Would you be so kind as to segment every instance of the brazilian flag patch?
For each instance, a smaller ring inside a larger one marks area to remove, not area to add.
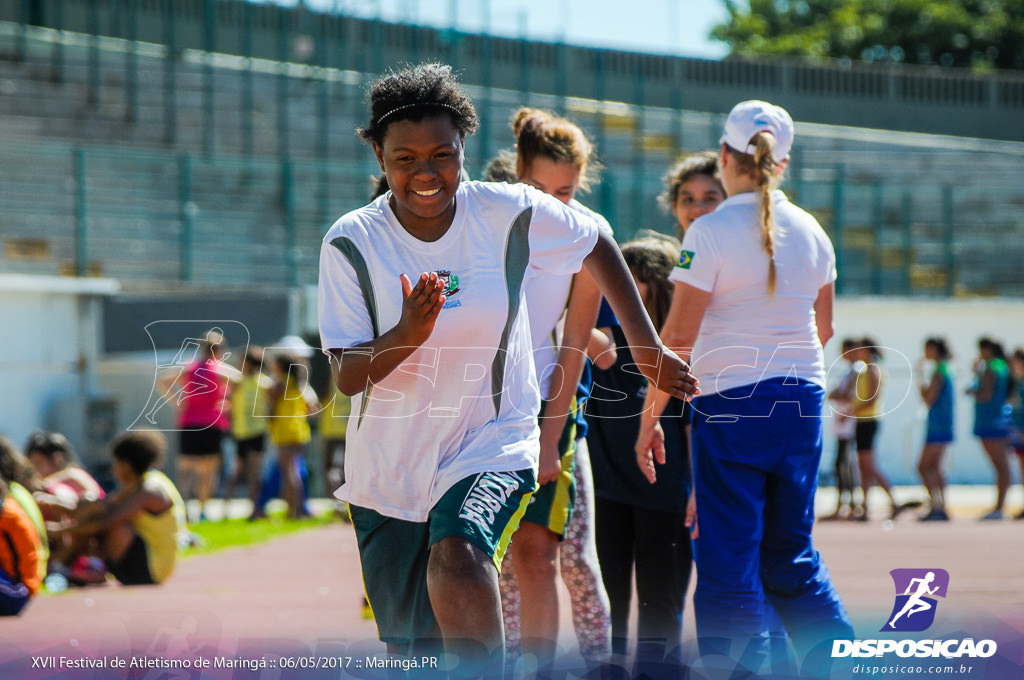
[[[682,250],[681,252],[679,261],[677,265],[678,268],[686,269],[690,269],[692,263],[695,256],[695,252],[691,251]]]

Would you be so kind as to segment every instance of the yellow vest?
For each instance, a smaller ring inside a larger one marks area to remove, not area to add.
[[[237,440],[244,440],[260,435],[267,431],[267,389],[261,389],[258,382],[259,374],[244,375],[240,382],[234,386],[230,395],[232,423],[232,435]]]
[[[855,386],[855,399],[853,409],[853,415],[858,418],[871,419],[877,419],[881,406],[881,393],[884,377],[883,372],[879,368],[877,375],[878,381],[877,390],[879,398],[871,403],[865,403],[873,396],[869,371],[866,367],[862,372],[858,373]]]
[[[304,444],[310,441],[311,433],[308,421],[308,407],[307,402],[300,389],[289,381],[284,394],[273,406],[272,417],[269,423],[269,431],[272,442],[276,445],[285,445]]]
[[[31,492],[19,483],[11,481],[9,485],[9,496],[16,501],[31,521],[37,532],[39,541],[36,547],[39,558],[39,564],[40,580],[46,579],[49,555],[48,540],[44,519],[42,513]]]

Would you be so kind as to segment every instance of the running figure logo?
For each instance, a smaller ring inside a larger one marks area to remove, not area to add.
[[[161,420],[161,411],[167,405],[180,406],[185,399],[214,391],[218,388],[213,372],[205,368],[200,368],[190,375],[188,370],[199,358],[199,351],[203,344],[217,336],[221,337],[226,345],[228,333],[239,354],[244,354],[249,342],[249,330],[239,321],[160,320],[148,323],[144,329],[153,347],[155,363],[152,387],[144,407],[128,429],[167,429],[158,425]],[[226,374],[240,373],[225,362],[233,353],[223,348],[217,373]]]
[[[920,632],[925,630],[931,626],[935,617],[937,601],[933,596],[946,597],[949,581],[949,573],[941,569],[896,569],[889,572],[893,579],[896,591],[895,604],[887,622],[880,631]]]

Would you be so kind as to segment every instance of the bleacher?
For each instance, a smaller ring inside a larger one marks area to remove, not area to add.
[[[361,71],[185,50],[170,54],[166,46],[0,22],[0,271],[110,276],[120,279],[128,290],[252,287],[279,288],[315,283],[319,241],[335,217],[365,202],[376,167],[371,151],[352,134],[364,116],[363,89],[373,75]],[[1024,187],[1016,172],[1024,156],[1024,143],[875,130],[803,122],[797,109],[798,139],[786,189],[816,215],[832,236],[839,256],[841,294],[1024,295]],[[596,140],[604,169],[602,184],[582,200],[607,215],[623,241],[643,227],[672,232],[671,220],[655,205],[663,174],[677,153],[716,145],[722,114],[522,91],[505,87],[468,86],[485,124],[467,148],[470,174],[478,175],[493,152],[511,144],[510,115],[522,103],[565,111]]]

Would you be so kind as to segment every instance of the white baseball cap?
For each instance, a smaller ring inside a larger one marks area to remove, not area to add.
[[[782,163],[789,155],[794,139],[794,124],[789,114],[782,108],[761,100],[749,100],[737,104],[728,115],[720,142],[741,153],[753,154],[756,148],[749,142],[757,133],[765,131],[773,135],[776,143],[772,156],[776,163]]]
[[[282,338],[275,344],[274,348],[279,349],[284,349],[302,358],[309,358],[313,355],[315,350],[300,337],[296,335],[287,335]]]

